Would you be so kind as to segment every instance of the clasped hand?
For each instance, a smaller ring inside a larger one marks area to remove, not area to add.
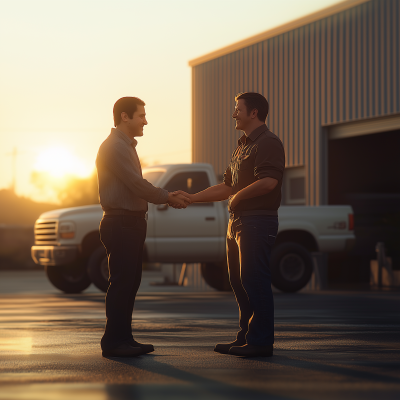
[[[168,198],[168,205],[174,208],[179,209],[185,208],[189,205],[197,201],[197,199],[195,199],[196,195],[190,194],[180,190],[174,192],[170,192]],[[232,211],[237,205],[240,201],[240,200],[236,193],[235,195],[229,197],[228,204],[228,209]]]
[[[168,205],[174,208],[179,209],[185,208],[190,204],[192,203],[191,196],[191,195],[183,191],[179,190],[174,192],[170,192],[168,196]]]

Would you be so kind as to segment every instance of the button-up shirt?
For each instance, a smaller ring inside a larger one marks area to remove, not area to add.
[[[142,172],[139,159],[136,150],[137,140],[129,138],[126,134],[113,127],[109,136],[101,145],[97,155],[96,164],[98,177],[99,195],[100,203],[103,210],[120,209],[135,211],[147,211],[149,202],[156,204],[162,204],[168,202],[168,191],[155,187],[142,177]]]
[[[278,182],[277,186],[269,193],[240,201],[235,208],[236,211],[259,210],[276,210],[280,207],[282,181],[285,164],[285,156],[283,144],[279,138],[269,130],[267,126],[264,124],[253,131],[249,136],[243,135],[238,141],[238,146],[232,156],[230,164],[226,170],[224,176],[224,183],[233,189],[232,194],[236,194],[239,191],[260,179],[268,177],[275,178]]]

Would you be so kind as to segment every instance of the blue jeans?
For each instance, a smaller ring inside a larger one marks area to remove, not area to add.
[[[147,221],[143,218],[134,216],[122,215],[108,215],[104,216],[100,224],[100,238],[106,250],[108,258],[109,276],[109,285],[106,297],[106,314],[107,320],[104,334],[101,340],[101,346],[102,350],[110,350],[124,343],[129,343],[132,338],[132,315],[136,294],[141,283],[142,269],[142,260],[143,250],[147,227]]]
[[[270,255],[278,232],[278,217],[263,215],[255,216],[241,216],[229,221],[227,236],[227,256],[230,282],[238,304],[240,313],[239,320],[240,330],[237,335],[237,340],[244,341],[251,345],[261,346],[272,345],[274,341],[274,307],[271,286]]]

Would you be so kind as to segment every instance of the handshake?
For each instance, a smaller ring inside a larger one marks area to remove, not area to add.
[[[172,207],[176,209],[180,209],[185,208],[189,205],[193,203],[193,195],[192,195],[180,190],[177,191],[169,193],[168,198],[167,204]]]

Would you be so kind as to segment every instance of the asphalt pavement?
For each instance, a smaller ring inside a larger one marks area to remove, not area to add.
[[[41,271],[2,272],[0,276],[0,399],[59,400],[191,399],[329,399],[400,399],[400,293],[392,291],[374,291],[355,292],[347,291],[303,292],[295,294],[274,293],[276,330],[274,356],[270,358],[243,358],[215,353],[213,349],[215,343],[233,340],[237,327],[238,311],[233,294],[213,291],[201,292],[185,287],[152,286],[148,283],[161,278],[155,273],[147,272],[135,306],[133,326],[136,340],[155,345],[155,353],[131,359],[102,358],[99,343],[104,327],[104,294],[91,287],[81,295],[66,295],[53,288]]]

